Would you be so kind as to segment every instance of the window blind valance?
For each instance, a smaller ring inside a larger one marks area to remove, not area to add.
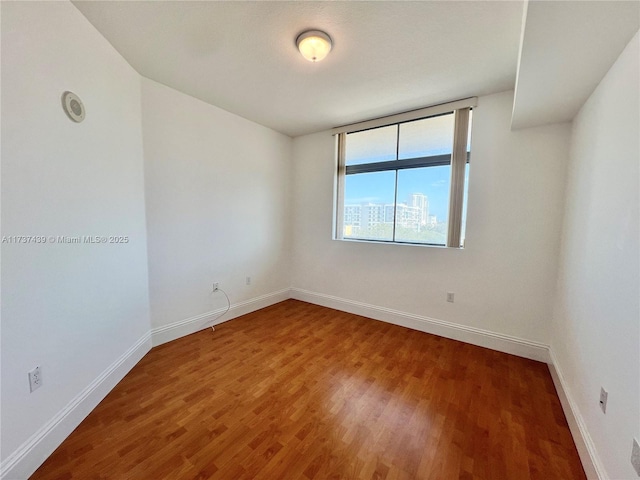
[[[392,124],[415,120],[445,113],[464,108],[471,108],[477,106],[477,96],[446,103],[431,106],[419,109],[365,121],[338,127],[332,129],[331,132],[334,136],[341,133],[351,133]]]

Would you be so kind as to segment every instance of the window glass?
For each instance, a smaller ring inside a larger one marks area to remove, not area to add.
[[[338,139],[339,150],[344,149],[344,165],[340,164],[338,170],[340,190],[338,194],[339,223],[336,227],[336,238],[436,245],[458,248],[464,245],[468,197],[469,159],[471,133],[461,139],[460,151],[466,146],[467,155],[455,156],[454,135],[456,118],[461,122],[469,121],[467,129],[471,130],[471,111],[468,106],[455,111],[421,119],[388,125],[352,133],[340,133]],[[450,195],[456,195],[452,203]]]
[[[454,113],[448,114],[400,124],[398,158],[403,159],[451,154],[453,145],[454,119]]]
[[[398,195],[396,207],[396,220],[395,241],[401,242],[424,243],[440,245],[446,245],[451,166],[436,166],[402,170],[398,170]]]
[[[347,175],[345,181],[344,222],[343,237],[348,238],[393,241],[393,211],[395,195],[396,171],[383,171],[382,172],[366,173]]]
[[[345,165],[350,165],[395,160],[397,151],[397,124],[349,134],[346,137],[346,148]]]

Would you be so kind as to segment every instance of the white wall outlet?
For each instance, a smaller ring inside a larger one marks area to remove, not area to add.
[[[219,288],[219,283],[217,282],[213,282],[212,287],[212,292],[216,292]]]
[[[599,402],[601,410],[606,414],[606,409],[608,396],[608,392],[601,387],[600,398]]]
[[[30,387],[30,392],[32,392],[39,388],[42,384],[42,373],[39,365],[32,370],[28,372],[29,383]]]
[[[634,437],[633,442],[631,460],[631,462],[638,476],[640,477],[640,446],[637,441]]]
[[[246,278],[246,285],[251,285],[251,278],[252,277],[248,276]]]
[[[454,293],[452,292],[447,292],[447,298],[446,296],[447,302],[453,303],[454,301]]]

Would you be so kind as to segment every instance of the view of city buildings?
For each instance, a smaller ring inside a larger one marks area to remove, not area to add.
[[[344,210],[344,237],[349,238],[393,240],[395,221],[395,241],[444,244],[446,228],[446,224],[438,221],[437,216],[429,214],[429,200],[427,196],[421,193],[412,193],[405,203],[376,203],[346,204]]]

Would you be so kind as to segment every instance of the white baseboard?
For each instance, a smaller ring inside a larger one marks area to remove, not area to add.
[[[548,345],[476,328],[382,307],[300,289],[291,288],[291,298],[375,319],[448,338],[503,352],[547,363],[549,362]]]
[[[55,416],[36,432],[15,451],[3,461],[0,467],[0,478],[8,480],[22,480],[27,479],[106,396],[115,386],[137,363],[151,348],[151,340],[150,333],[146,332],[142,337],[85,388]]]
[[[246,301],[231,305],[227,313],[218,318],[226,309],[222,308],[182,320],[177,321],[164,326],[153,328],[151,332],[152,343],[154,347],[224,322],[245,314],[258,310],[290,298],[290,289],[286,288],[275,292],[250,299]],[[212,322],[211,318],[216,320]]]
[[[549,369],[566,418],[586,475],[589,480],[604,480],[608,478],[604,468],[596,452],[596,448],[588,431],[586,425],[577,405],[573,399],[553,349],[550,348],[549,352],[551,361],[549,365]]]

